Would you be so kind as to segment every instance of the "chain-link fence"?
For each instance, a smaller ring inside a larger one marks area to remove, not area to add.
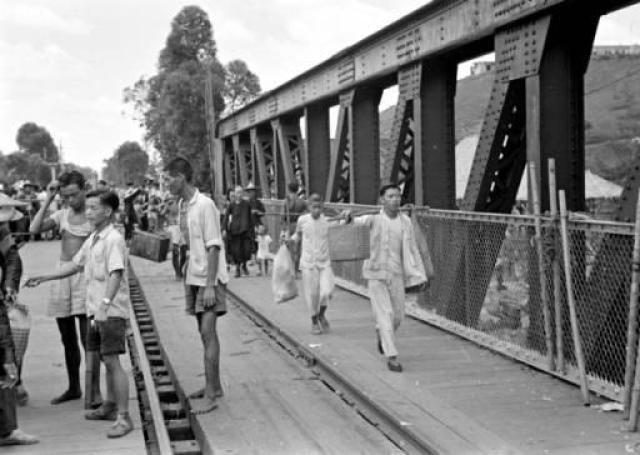
[[[535,234],[535,217],[530,215],[508,215],[436,210],[416,209],[416,218],[428,241],[435,271],[435,277],[429,289],[408,304],[408,314],[469,339],[491,349],[577,383],[578,377],[567,302],[559,220],[541,217],[542,271],[539,266]],[[578,323],[591,390],[614,399],[619,399],[624,380],[625,355],[633,242],[633,224],[577,219],[570,219],[568,223],[573,286],[575,297]],[[361,274],[362,261],[333,263],[334,273],[352,288],[366,290]],[[282,203],[278,201],[266,201],[268,215],[264,218],[273,237],[281,231],[282,221]],[[328,213],[335,214],[346,207],[354,213],[372,208],[367,206],[327,204]]]

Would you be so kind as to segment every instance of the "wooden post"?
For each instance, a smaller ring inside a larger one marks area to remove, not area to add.
[[[542,242],[542,232],[540,206],[540,202],[538,188],[538,183],[535,163],[532,160],[529,164],[529,179],[531,187],[535,221],[535,241],[537,253],[537,259],[540,289],[540,293],[544,322],[545,338],[547,353],[548,367],[551,372],[555,369],[554,356],[554,350],[552,336],[552,326],[550,309],[549,304],[549,296],[548,287],[546,281],[546,273],[544,259],[544,250]]]
[[[558,232],[557,219],[558,215],[557,196],[556,180],[555,159],[551,158],[548,161],[550,208],[550,213],[554,220],[553,242],[554,252],[552,260],[554,295],[555,330],[556,332],[556,367],[559,372],[565,373],[564,345],[563,318],[561,275],[560,255],[558,249]]]
[[[625,381],[624,390],[624,410],[623,419],[629,419],[630,415],[630,409],[633,380],[635,376],[635,371],[637,367],[636,363],[638,336],[637,330],[638,326],[638,303],[640,272],[640,193],[639,195],[636,208],[636,213],[634,237],[634,246],[632,260],[632,275],[630,295],[628,329],[626,351]]]
[[[584,356],[580,336],[576,309],[576,305],[573,290],[571,263],[567,222],[568,218],[566,206],[566,198],[564,190],[559,190],[561,233],[565,275],[565,281],[568,304],[570,312],[570,319],[572,331],[572,336],[575,348],[575,353],[578,366],[580,381],[580,386],[585,406],[589,404],[589,393]]]

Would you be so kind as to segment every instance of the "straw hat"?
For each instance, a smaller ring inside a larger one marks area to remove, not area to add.
[[[15,221],[19,220],[23,218],[23,214],[15,208],[21,206],[25,206],[26,204],[11,198],[4,193],[0,193],[0,222]]]

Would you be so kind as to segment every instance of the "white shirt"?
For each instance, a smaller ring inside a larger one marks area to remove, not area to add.
[[[215,282],[225,284],[229,281],[220,227],[220,213],[211,199],[203,195],[196,189],[192,198],[186,205],[186,220],[179,220],[180,227],[185,224],[188,231],[189,257],[185,282],[187,285],[206,286],[208,270],[208,257],[207,248],[216,246],[220,248],[217,276]],[[180,204],[181,208],[184,203],[181,199]],[[184,212],[180,209],[180,218]]]
[[[86,240],[81,248],[73,258],[73,262],[78,266],[84,267],[87,290],[86,295],[86,307],[88,316],[94,316],[106,296],[108,279],[111,272],[122,270],[123,274],[117,293],[107,308],[107,317],[117,317],[129,319],[130,305],[127,266],[127,253],[125,241],[122,235],[110,223],[99,232],[93,232]]]
[[[388,269],[389,272],[394,275],[403,275],[402,247],[403,235],[401,220],[399,216],[395,218],[389,218],[385,213],[381,216],[386,219],[386,221],[389,225],[389,240]]]
[[[300,263],[300,267],[305,269],[314,268],[325,268],[330,266],[330,262],[328,240],[328,229],[330,225],[325,216],[321,214],[317,220],[312,217],[310,213],[306,213],[298,218],[294,238],[298,239],[301,234],[302,238],[302,249]]]

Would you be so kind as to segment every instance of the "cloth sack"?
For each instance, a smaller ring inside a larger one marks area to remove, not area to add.
[[[434,267],[432,261],[430,251],[425,233],[425,229],[421,227],[414,210],[411,216],[411,220],[415,238],[418,249],[423,262],[426,276],[429,282],[432,281],[435,275]]]
[[[31,320],[27,306],[19,303],[17,301],[8,305],[8,316],[15,348],[15,356],[17,365],[21,365],[27,348],[30,332],[31,324]]]
[[[295,271],[292,257],[287,247],[284,243],[280,247],[274,259],[273,265],[272,286],[273,296],[277,304],[295,298],[298,294],[295,278]]]

